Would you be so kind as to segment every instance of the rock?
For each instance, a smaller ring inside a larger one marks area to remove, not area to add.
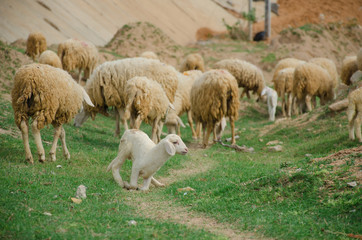
[[[266,144],[267,146],[272,145],[282,144],[284,143],[278,140],[272,140],[274,141],[270,141]]]
[[[138,223],[134,220],[130,220],[128,223],[129,226],[136,226],[137,224]]]
[[[194,191],[196,190],[192,188],[188,186],[189,187],[181,188],[176,189],[178,190],[176,191],[181,192],[185,191],[186,192],[190,191]]]
[[[356,187],[357,186],[357,182],[355,181],[347,183],[348,186],[352,187]]]
[[[79,204],[83,201],[81,199],[77,198],[71,198],[71,201],[74,203]]]
[[[43,214],[47,216],[52,216],[52,214],[48,212],[44,212]]]
[[[85,199],[87,197],[86,195],[86,189],[88,188],[83,185],[79,185],[81,186],[78,186],[76,194],[76,198],[80,199],[79,198]]]
[[[268,147],[268,150],[271,152],[281,152],[283,149],[281,145],[278,145],[274,146]]]
[[[305,154],[306,157],[312,157],[312,154]]]

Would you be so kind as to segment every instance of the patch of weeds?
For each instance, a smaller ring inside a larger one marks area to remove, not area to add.
[[[276,57],[274,53],[269,53],[268,55],[262,58],[261,62],[263,62],[272,63],[276,61]]]

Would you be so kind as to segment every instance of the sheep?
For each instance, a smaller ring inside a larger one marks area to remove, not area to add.
[[[131,129],[125,131],[120,141],[117,157],[108,165],[107,172],[111,170],[114,179],[120,187],[130,189],[137,189],[137,181],[139,176],[143,177],[144,180],[143,185],[140,190],[145,191],[149,190],[150,183],[158,187],[166,186],[165,185],[156,180],[153,176],[163,165],[168,159],[177,153],[183,155],[187,154],[188,150],[180,137],[174,134],[168,135],[156,145],[145,133],[139,130]],[[130,184],[122,179],[120,175],[120,170],[126,159],[132,159],[132,167],[130,180]]]
[[[337,87],[338,83],[338,75],[335,63],[331,60],[327,58],[313,58],[308,62],[316,64],[320,66],[326,70],[329,74],[332,80],[333,86],[332,86],[334,90]],[[335,96],[332,97],[335,98]]]
[[[65,142],[65,132],[62,124],[69,122],[82,106],[83,99],[89,105],[94,106],[86,92],[81,86],[74,82],[71,76],[66,72],[61,69],[55,68],[51,66],[42,64],[35,63],[23,66],[17,70],[14,79],[14,86],[11,93],[12,101],[12,106],[14,110],[14,115],[15,123],[21,131],[26,155],[26,161],[32,164],[34,163],[29,144],[28,133],[28,122],[31,117],[33,121],[31,125],[37,148],[40,162],[45,162],[45,156],[44,149],[42,145],[40,131],[45,125],[52,124],[55,130],[53,143],[49,153],[52,161],[56,161],[56,149],[58,138],[60,137],[63,149],[64,156],[69,159],[70,155]]]
[[[262,96],[266,95],[267,97],[267,101],[269,116],[269,120],[271,121],[275,121],[275,115],[277,104],[278,95],[276,91],[273,89],[269,87],[265,87],[262,92],[261,95]]]
[[[286,58],[281,60],[280,60],[275,67],[274,73],[273,75],[272,82],[278,81],[277,80],[279,72],[280,71],[286,68],[295,68],[301,64],[306,62],[305,61],[294,58]]]
[[[47,44],[46,39],[42,33],[36,32],[34,33],[30,33],[27,39],[26,48],[26,52],[24,52],[34,60],[44,51],[47,49]]]
[[[47,51],[42,52],[39,58],[38,62],[42,64],[47,64],[54,67],[62,69],[62,64],[60,59],[56,53],[50,50],[45,50]]]
[[[170,109],[166,118],[165,123],[168,129],[168,133],[176,134],[176,128],[177,130],[177,135],[181,136],[180,130],[180,126],[185,127],[180,117],[184,112],[187,112],[188,120],[190,126],[192,131],[192,137],[196,139],[196,133],[194,129],[193,124],[191,112],[191,108],[190,97],[191,88],[195,80],[202,75],[202,72],[198,70],[189,70],[191,71],[186,71],[179,75],[179,81],[177,90],[175,95],[175,99],[173,103],[174,109]]]
[[[334,80],[330,76],[327,70],[316,64],[308,62],[300,65],[296,68],[294,72],[293,87],[293,94],[300,105],[304,101],[306,102],[308,112],[312,110],[311,100],[317,96],[320,98],[321,105],[324,105],[326,101],[333,99],[334,95]]]
[[[151,51],[147,51],[143,52],[140,56],[140,57],[152,59],[159,60],[158,56],[153,52]]]
[[[69,39],[62,43],[58,45],[58,55],[62,63],[63,69],[69,72],[79,68],[78,81],[79,83],[82,77],[81,73],[83,69],[84,75],[84,79],[88,79],[91,74],[95,68],[98,62],[98,51],[94,44],[90,42],[73,39]]]
[[[192,70],[199,70],[203,72],[205,71],[204,62],[204,61],[201,55],[197,53],[195,53],[187,55],[183,62],[181,63],[180,70],[179,70],[181,73],[185,71]]]
[[[208,139],[212,130],[214,134],[214,141],[217,141],[219,137],[216,131],[216,127],[221,123],[223,118],[228,117],[230,122],[232,134],[232,144],[235,145],[235,129],[234,122],[238,116],[239,102],[237,81],[228,71],[221,69],[207,71],[194,81],[190,94],[192,117],[195,121],[197,126],[196,134],[200,133],[200,125],[201,123],[204,130],[203,141],[203,145],[204,149],[208,144]]]
[[[94,71],[90,78],[87,82],[85,88],[95,106],[94,108],[86,106],[75,118],[74,125],[79,127],[91,116],[93,120],[98,112],[107,116],[108,115],[107,111],[108,107],[115,107],[117,111],[116,118],[116,126],[115,135],[118,136],[120,132],[119,125],[119,121],[123,117],[126,99],[125,98],[125,85],[128,80],[136,76],[142,76],[147,77],[161,84],[170,102],[173,102],[178,83],[177,72],[174,67],[164,64],[157,60],[142,58],[129,58],[119,60],[106,62],[98,66]],[[126,129],[128,129],[127,122],[123,122]]]
[[[357,138],[359,142],[362,142],[361,132],[362,112],[362,87],[360,87],[353,91],[348,95],[348,107],[347,111],[348,121],[349,135],[349,139],[353,141],[355,140],[355,132]]]
[[[346,56],[342,62],[341,75],[340,77],[342,82],[347,85],[350,85],[351,83],[350,79],[354,72],[355,72],[358,70],[357,61],[357,56]]]
[[[278,72],[276,79],[274,79],[274,87],[280,97],[281,97],[282,101],[282,112],[283,116],[286,116],[286,110],[287,112],[287,116],[291,118],[291,113],[293,98],[292,92],[293,86],[293,80],[294,72],[295,68],[284,68]],[[286,104],[285,98],[285,94],[287,94],[287,102]]]
[[[221,69],[225,69],[233,75],[236,79],[239,87],[244,87],[243,91],[240,97],[241,98],[246,94],[248,98],[250,98],[249,91],[254,91],[252,92],[260,97],[262,91],[265,86],[265,82],[264,77],[262,72],[259,68],[252,64],[248,62],[236,59],[225,59],[218,62],[214,65],[214,68]]]
[[[362,71],[362,48],[360,48],[357,54],[357,62],[358,70]]]
[[[161,131],[163,126],[163,121],[170,107],[172,107],[161,85],[157,82],[150,79],[146,77],[134,77],[126,82],[125,89],[125,96],[126,102],[125,113],[123,116],[123,122],[124,122],[131,117],[132,120],[130,124],[131,128],[139,129],[142,121],[144,120],[152,126],[152,140],[157,144],[160,140]]]

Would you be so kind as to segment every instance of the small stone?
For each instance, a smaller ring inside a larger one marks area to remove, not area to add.
[[[55,166],[58,168],[62,168],[62,166],[60,165]]]
[[[209,155],[205,154],[202,156],[206,157]]]
[[[306,157],[312,157],[312,154],[305,154]]]
[[[347,183],[348,186],[352,187],[356,187],[357,186],[357,182],[354,181],[352,182]]]
[[[267,146],[272,145],[282,144],[284,143],[278,140],[272,140],[274,141],[270,141],[266,144]]]
[[[81,186],[78,186],[76,194],[76,198],[80,198],[84,199],[87,198],[86,193],[86,189],[88,188],[83,185],[79,185]]]
[[[259,139],[259,142],[263,142],[263,139]]]
[[[138,223],[134,220],[130,220],[128,223],[129,226],[136,226],[137,224]]]
[[[44,212],[43,214],[47,216],[52,216],[52,214],[48,212]]]
[[[268,147],[268,150],[271,152],[281,152],[283,149],[281,145],[275,145],[277,146]]]

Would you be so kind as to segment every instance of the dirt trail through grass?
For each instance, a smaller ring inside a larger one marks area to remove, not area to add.
[[[157,194],[158,188],[151,188],[152,193],[145,193],[137,191],[131,191],[126,199],[126,204],[136,207],[138,213],[142,216],[160,221],[169,221],[185,225],[191,228],[202,229],[217,235],[220,235],[229,239],[265,239],[255,235],[252,233],[247,233],[239,231],[232,224],[220,223],[216,220],[203,214],[193,211],[188,207],[182,206],[172,201],[163,198],[162,194]],[[207,171],[215,167],[216,163],[209,158],[199,149],[190,149],[190,159],[184,163],[183,168],[178,170],[172,170],[170,176],[165,177],[157,179],[168,185],[174,182],[179,181],[196,174]]]

